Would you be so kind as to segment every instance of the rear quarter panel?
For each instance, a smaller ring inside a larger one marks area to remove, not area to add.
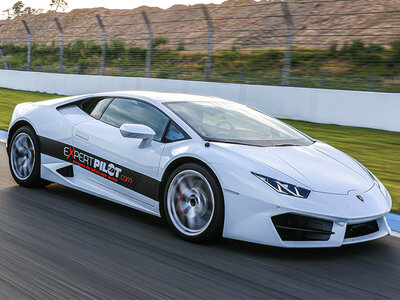
[[[31,103],[30,102],[18,104],[14,109],[9,127],[9,131],[10,133],[15,126],[22,121],[29,123],[33,128],[38,136],[41,136],[61,141],[66,141],[71,138],[72,128],[77,119],[71,118],[67,118],[65,114],[62,113],[63,109],[58,109],[59,107],[88,97],[88,95],[84,95],[86,96],[62,98]]]

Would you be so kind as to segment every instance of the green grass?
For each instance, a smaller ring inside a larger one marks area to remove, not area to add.
[[[301,121],[285,120],[288,123],[316,139],[323,141],[341,150],[350,155],[362,163],[374,173],[385,185],[391,194],[393,201],[393,212],[400,212],[400,133],[372,129],[353,127],[334,125],[319,124]],[[16,104],[23,102],[30,102],[54,98],[60,96],[47,94],[11,90],[7,89],[0,89],[0,129],[7,130],[12,112]]]
[[[7,130],[11,117],[13,111],[16,105],[20,103],[27,102],[31,102],[49,99],[60,97],[59,95],[48,94],[31,92],[11,90],[12,89],[0,89],[0,130]]]

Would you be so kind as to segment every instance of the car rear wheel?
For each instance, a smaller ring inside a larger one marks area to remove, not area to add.
[[[15,131],[9,146],[9,164],[12,176],[19,185],[26,187],[39,187],[47,185],[48,182],[40,178],[40,155],[38,139],[32,128],[28,126],[24,126]]]
[[[212,241],[222,236],[224,213],[224,205],[222,193],[217,180],[213,174],[206,168],[198,164],[188,163],[177,168],[171,175],[167,183],[164,200],[164,213],[168,222],[172,228],[180,237],[193,242],[205,242]]]

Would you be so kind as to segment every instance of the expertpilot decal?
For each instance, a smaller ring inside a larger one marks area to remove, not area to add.
[[[68,161],[72,161],[72,163],[77,165],[87,170],[97,174],[112,181],[117,182],[121,178],[125,182],[131,183],[133,179],[123,175],[122,177],[122,169],[116,166],[112,163],[109,163],[100,159],[94,157],[90,155],[71,147],[64,147],[64,155]]]
[[[137,171],[108,160],[67,144],[54,140],[40,136],[40,146],[42,154],[51,156],[55,158],[63,160],[88,171],[114,183],[155,200],[158,202],[160,186],[160,181]]]

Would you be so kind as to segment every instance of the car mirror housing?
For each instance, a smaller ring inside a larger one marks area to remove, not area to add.
[[[155,134],[154,130],[151,128],[145,125],[139,124],[123,124],[120,128],[120,132],[123,137],[130,138],[142,139],[142,141],[139,145],[138,147],[141,148],[146,148],[150,146],[153,138],[154,138]]]

